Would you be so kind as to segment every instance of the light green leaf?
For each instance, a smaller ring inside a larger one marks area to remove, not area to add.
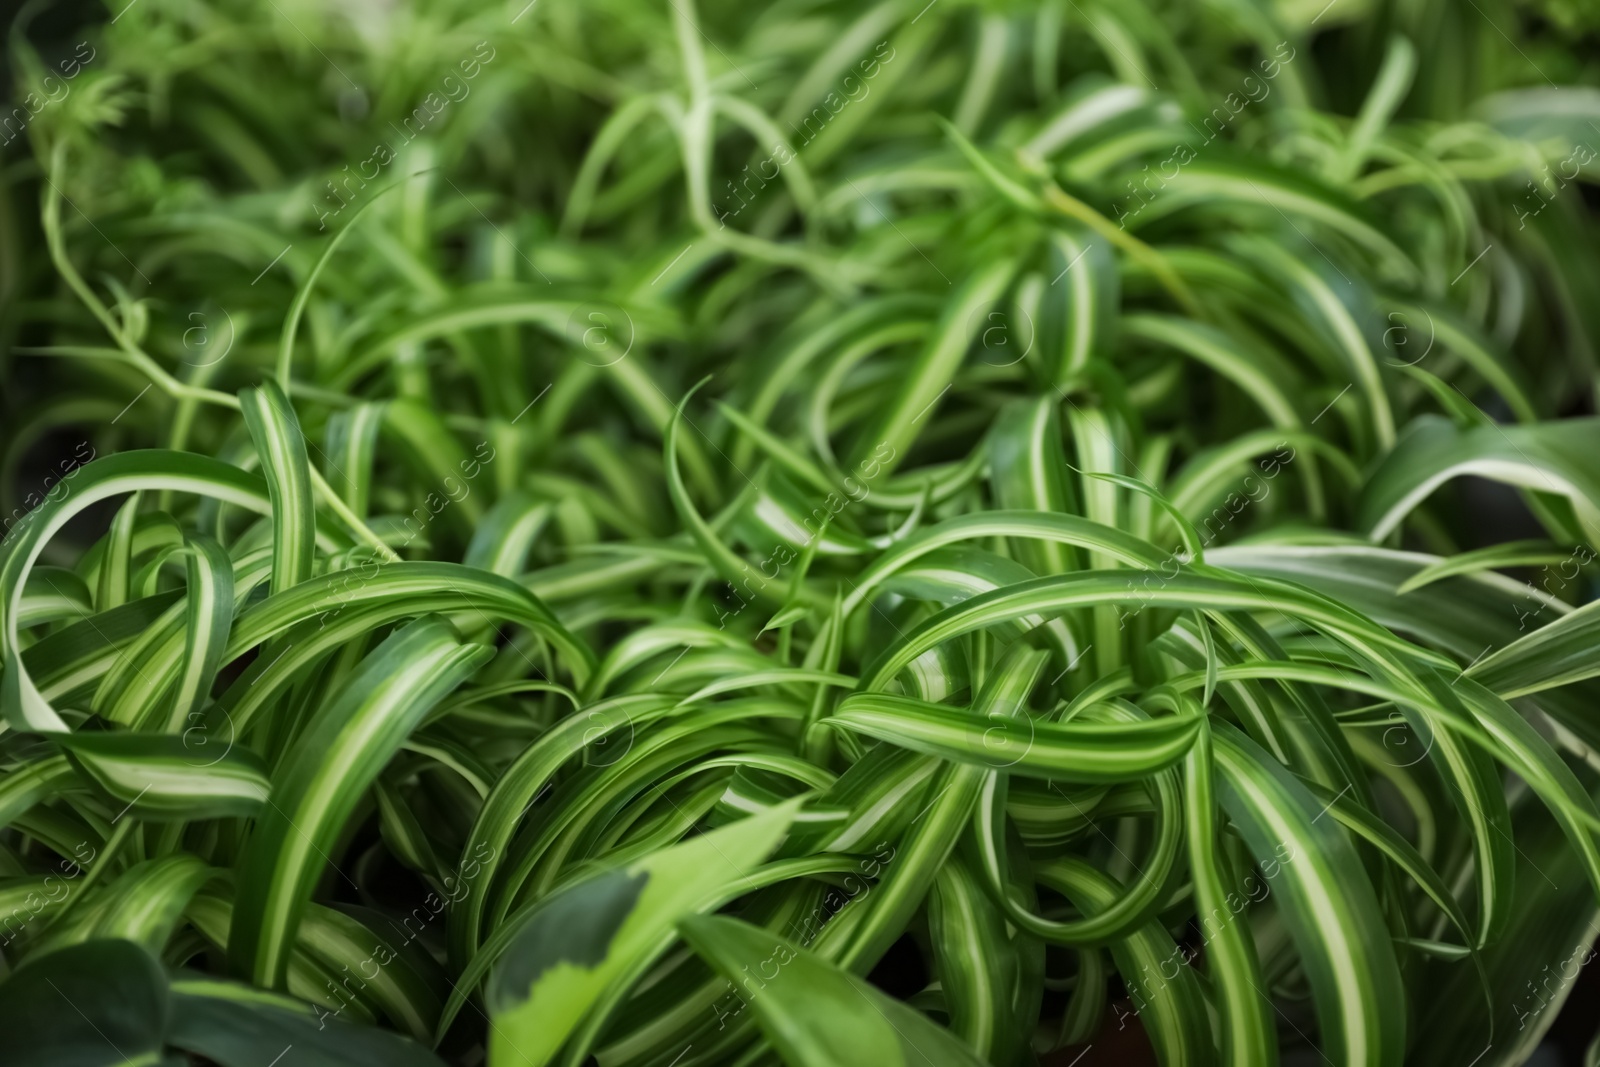
[[[579,1026],[590,1008],[615,985],[637,979],[640,970],[672,942],[674,925],[685,916],[713,908],[732,894],[782,838],[798,806],[793,802],[650,855],[627,867],[612,869],[573,884],[547,898],[523,922],[491,977],[485,997],[492,1021],[489,1055],[497,1067],[537,1067],[550,1061]]]

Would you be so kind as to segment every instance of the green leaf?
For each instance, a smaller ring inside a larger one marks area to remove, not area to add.
[[[170,989],[171,1018],[167,1040],[174,1046],[216,1062],[223,1067],[261,1067],[266,1056],[281,1055],[307,1067],[442,1067],[444,1061],[422,1046],[379,1028],[353,1025],[291,998],[194,974],[180,973],[172,979]]]
[[[1208,1067],[1216,1061],[1211,1039],[1208,1006],[1197,974],[1188,964],[1193,958],[1192,950],[1178,945],[1157,920],[1150,922],[1109,949],[1129,992],[1133,1012],[1137,1013],[1163,1067]],[[1090,916],[1114,905],[1122,890],[1116,881],[1080,859],[1063,856],[1054,862],[1043,882]],[[1119,1009],[1118,1027],[1126,1026],[1129,1012]]]
[[[1396,591],[1401,594],[1409,593],[1448,577],[1495,569],[1565,562],[1573,559],[1575,551],[1562,549],[1546,541],[1527,540],[1494,545],[1445,558],[1422,569],[1400,585]]]
[[[999,507],[1005,510],[1036,510],[1041,512],[1070,514],[1074,505],[1062,441],[1057,405],[1046,399],[1015,402],[995,424],[988,442],[991,471],[990,479]],[[1055,574],[1077,569],[1078,557],[1069,544],[1019,537],[1014,540],[1020,561],[1035,574]]]
[[[935,971],[948,1005],[950,1031],[968,1045],[983,1062],[1005,1062],[1017,1054],[1024,1033],[1019,1025],[1039,1012],[1023,977],[1035,968],[1030,957],[1034,947],[1027,935],[1008,931],[1005,912],[988,897],[978,877],[954,854],[940,869],[927,900],[927,921]]]
[[[699,916],[682,920],[678,926],[692,947],[733,985],[735,996],[754,1010],[763,1032],[789,1067],[976,1067],[983,1062],[951,1035],[924,1016],[777,934],[728,917]]]
[[[98,938],[118,938],[139,943],[154,955],[163,949],[178,926],[191,899],[217,872],[194,855],[178,854],[137,864],[124,871],[108,889],[107,900],[99,905],[101,917],[92,934]]]
[[[864,431],[856,447],[853,462],[859,463],[885,446],[890,450],[883,464],[888,471],[895,470],[928,420],[937,416],[938,404],[950,386],[981,321],[984,310],[998,301],[1014,270],[1009,262],[999,261],[988,264],[965,280],[949,300],[930,340],[903,375],[871,427]]]
[[[232,562],[223,548],[213,539],[195,533],[186,537],[186,576],[184,669],[179,678],[167,724],[170,730],[195,723],[209,698],[234,618],[234,572]]]
[[[1401,1064],[1406,1049],[1406,1022],[1400,973],[1373,888],[1346,835],[1335,820],[1323,817],[1310,793],[1261,750],[1236,730],[1218,725],[1214,735],[1222,806],[1264,870],[1311,984],[1323,1049],[1336,1063]]]
[[[846,698],[835,713],[823,722],[909,748],[972,765],[1036,777],[1082,782],[1114,782],[1141,778],[1181,761],[1199,729],[1197,720],[1168,717],[1135,723],[1051,723],[1030,718],[991,720],[949,707],[887,694],[857,693]]]
[[[1436,417],[1419,418],[1369,478],[1361,503],[1361,523],[1374,540],[1381,540],[1440,485],[1458,476],[1473,475],[1571,501],[1579,526],[1567,536],[1600,543],[1600,441],[1600,418],[1576,419],[1525,426],[1483,426],[1463,431]],[[1564,532],[1558,529],[1551,532],[1559,538]]]
[[[366,788],[435,704],[474,672],[492,655],[484,646],[462,644],[451,626],[435,618],[423,618],[397,631],[367,657],[285,757],[281,769],[274,773],[267,814],[260,819],[244,859],[228,947],[231,966],[264,987],[282,987],[294,935],[309,892],[327,864],[338,865],[328,854]]]
[[[1236,1066],[1277,1061],[1277,1035],[1256,946],[1247,922],[1237,921],[1237,911],[1229,899],[1238,900],[1228,886],[1220,853],[1211,733],[1208,726],[1191,749],[1185,770],[1189,857],[1201,936],[1206,949],[1206,969],[1213,983],[1220,1024],[1220,1063]]]
[[[1507,698],[1542,692],[1558,686],[1568,685],[1600,675],[1600,665],[1592,654],[1600,627],[1600,602],[1593,602],[1497,649],[1469,667],[1470,675],[1490,689]]]
[[[232,745],[218,753],[185,736],[80,731],[57,739],[76,765],[111,797],[117,808],[140,820],[181,820],[256,815],[268,798],[270,784],[264,762],[244,745]]]
[[[713,908],[729,897],[781,840],[798,807],[793,802],[650,855],[627,867],[612,869],[572,884],[542,901],[523,923],[493,973],[485,997],[492,1021],[489,1055],[495,1064],[535,1067],[549,1062],[579,1027],[590,1008],[612,989],[637,979],[642,968],[672,942],[674,925],[685,916]]]
[[[315,519],[306,442],[293,406],[278,384],[269,380],[259,387],[241,391],[240,406],[265,474],[271,502],[274,528],[273,545],[272,590],[279,593],[311,577],[315,547]]]
[[[12,973],[0,987],[0,1027],[4,1031],[7,1063],[23,1067],[103,1067],[167,1065],[162,1038],[170,1016],[166,977],[157,961],[132,941],[102,940],[83,943],[43,956]]]
[[[5,671],[0,683],[0,701],[9,720],[19,728],[59,733],[68,727],[34,683],[19,653],[18,608],[29,571],[51,537],[76,515],[101,500],[144,489],[164,489],[198,494],[264,514],[272,513],[267,486],[260,477],[223,462],[199,455],[154,450],[123,453],[98,459],[75,472],[72,492],[44,502],[32,515],[22,533],[4,550],[0,570],[0,644],[3,648]],[[319,529],[316,540],[326,548],[341,543],[339,537]]]
[[[834,957],[837,963],[859,973],[869,971],[887,951],[931,889],[938,873],[972,817],[982,786],[990,776],[984,766],[964,762],[942,766],[929,781],[925,791],[929,799],[918,801],[918,810],[872,894],[863,904],[866,914],[852,926],[849,946]],[[969,709],[960,714],[970,725],[1026,720],[1027,702],[1045,667],[1048,657],[1042,652],[1020,645],[995,667]],[[831,929],[824,933],[818,949],[830,942]]]

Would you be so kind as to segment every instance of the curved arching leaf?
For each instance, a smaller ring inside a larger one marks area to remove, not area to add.
[[[312,884],[331,861],[327,853],[366,787],[433,706],[485,662],[491,653],[481,646],[463,645],[446,622],[426,617],[396,632],[365,659],[335,700],[298,741],[274,776],[266,813],[255,830],[245,859],[229,937],[229,958],[236,971],[269,988],[282,986],[288,969],[288,949]]]

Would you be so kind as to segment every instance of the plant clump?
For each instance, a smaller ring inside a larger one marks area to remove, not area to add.
[[[1596,569],[1600,506],[1594,183],[1600,104],[1575,8],[1513,22],[1514,5],[1207,3],[692,3],[316,5],[144,0],[58,41],[18,20],[0,238],[6,395],[0,588],[0,1027],[17,1062],[668,1067],[1068,1064],[1095,1053],[1176,1064],[1522,1064],[1552,1027],[1600,929]]]

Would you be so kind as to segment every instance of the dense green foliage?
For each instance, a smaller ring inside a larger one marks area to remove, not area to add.
[[[1600,928],[1600,608],[1593,599],[1600,528],[1600,256],[1584,184],[1600,177],[1600,96],[1576,5],[1295,3],[1050,0],[1040,3],[424,2],[406,5],[113,0],[112,20],[59,48],[11,42],[21,117],[4,131],[5,542],[0,549],[0,1040],[17,1063],[413,1064],[866,1067],[1064,1062],[1134,1031],[1162,1065],[1269,1064],[1299,1052],[1350,1065],[1523,1063],[1553,1021]]]

